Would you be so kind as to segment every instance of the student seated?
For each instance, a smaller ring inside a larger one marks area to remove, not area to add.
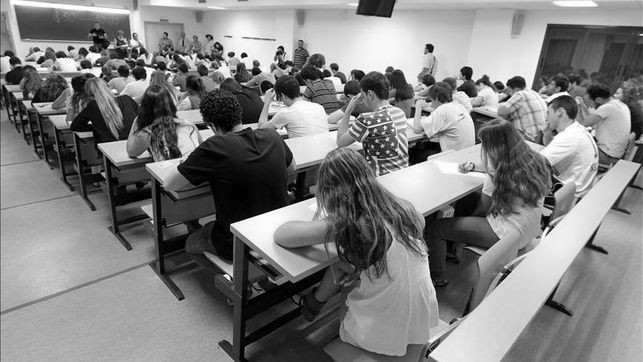
[[[364,153],[369,164],[377,176],[408,167],[409,163],[408,150],[407,123],[403,110],[389,104],[389,90],[390,86],[386,76],[378,72],[371,72],[360,81],[361,94],[351,99],[346,109],[344,116],[338,125],[337,140],[338,147],[345,147],[356,141],[363,143]],[[354,122],[349,125],[350,116],[359,102],[363,103],[371,112],[361,114]]]
[[[64,77],[57,73],[52,72],[47,75],[41,87],[34,94],[32,99],[32,103],[47,102],[53,102],[68,88],[68,84]]]
[[[340,78],[333,76],[331,72],[327,69],[322,70],[322,79],[329,80],[333,83],[333,86],[337,89],[342,86],[341,80]]]
[[[9,62],[11,69],[6,73],[5,78],[7,84],[19,84],[23,77],[23,70],[22,65],[20,59],[14,56],[9,59]]]
[[[353,80],[346,83],[344,87],[344,95],[346,99],[346,103],[339,109],[328,116],[328,124],[336,124],[342,119],[347,108],[351,98],[358,96],[361,92],[359,82]],[[363,113],[370,112],[371,110],[365,106],[365,104],[360,100],[355,106],[350,116],[357,117]]]
[[[37,61],[40,57],[44,56],[44,52],[38,47],[34,47],[29,49],[29,53],[28,54],[25,58],[25,62],[33,62]]]
[[[410,202],[395,197],[378,182],[374,173],[362,156],[356,150],[341,148],[329,153],[320,166],[317,193],[317,218],[313,221],[290,221],[280,226],[274,234],[275,243],[288,248],[296,248],[319,244],[334,244],[340,260],[328,268],[320,284],[305,296],[301,301],[303,317],[312,322],[328,299],[343,290],[347,294],[345,305],[341,311],[339,336],[342,341],[375,353],[396,356],[406,355],[408,344],[424,344],[430,336],[430,328],[438,325],[438,305],[434,288],[431,282],[426,248],[423,242],[424,219]]]
[[[188,74],[189,70],[187,64],[181,64],[177,66],[178,71],[172,81],[172,85],[176,87],[179,87],[181,92],[185,92],[186,90],[186,81]]]
[[[568,92],[569,84],[569,80],[566,76],[558,75],[553,77],[552,77],[549,83],[546,87],[546,91],[543,95],[543,98],[545,98],[545,102],[548,104],[557,97],[564,95],[570,95]]]
[[[216,207],[216,220],[207,224],[201,229],[190,235],[186,242],[186,251],[198,264],[218,273],[221,273],[202,253],[207,251],[227,260],[231,260],[233,255],[233,235],[229,228],[231,223],[273,210],[287,205],[287,183],[288,167],[293,168],[294,162],[292,154],[280,135],[271,129],[260,129],[254,130],[241,124],[241,107],[235,96],[224,90],[219,89],[206,94],[201,103],[201,112],[204,121],[215,131],[216,135],[204,141],[179,165],[171,170],[165,188],[169,190],[181,190],[209,182]]]
[[[78,67],[76,62],[72,58],[68,58],[64,51],[60,51],[56,53],[56,60],[53,65],[53,71],[69,72],[73,72],[78,71]]]
[[[301,95],[299,85],[295,78],[291,76],[283,76],[277,80],[274,89],[269,89],[263,97],[264,106],[259,121],[259,128],[281,129],[285,127],[288,133],[289,138],[306,136],[324,132],[328,132],[327,116],[322,106],[318,104],[304,101],[300,97]],[[280,110],[268,121],[268,114],[269,108],[275,94],[278,100],[282,101],[286,107]]]
[[[429,248],[431,277],[435,286],[443,286],[448,283],[445,273],[446,251],[446,241],[462,242],[487,248],[491,247],[511,230],[518,230],[521,234],[519,249],[525,246],[540,233],[540,223],[544,198],[550,188],[550,172],[544,157],[530,148],[521,135],[510,122],[500,119],[495,119],[484,125],[478,132],[478,137],[481,141],[481,164],[466,162],[459,166],[460,171],[465,173],[478,170],[487,172],[482,191],[481,197],[475,210],[471,216],[435,219],[429,222],[426,227],[427,241]]]
[[[466,112],[471,112],[473,107],[471,103],[471,98],[468,97],[467,94],[461,91],[457,90],[456,79],[452,77],[447,77],[442,82],[448,84],[452,90],[452,97],[453,101],[458,103],[464,107],[468,111]],[[427,94],[428,97],[428,91]]]
[[[101,58],[101,55],[97,47],[93,45],[88,48],[89,49],[89,53],[86,55],[85,59],[90,61],[90,62],[93,66],[95,62],[100,58]]]
[[[34,66],[26,65],[23,69],[23,77],[20,82],[19,87],[22,91],[24,100],[30,100],[34,95],[40,88],[42,84],[42,78]]]
[[[452,91],[450,86],[442,81],[433,85],[429,91],[429,97],[433,110],[431,114],[427,117],[423,117],[420,112],[416,112],[414,119],[413,126],[414,130],[418,133],[424,132],[428,138],[437,137],[439,142],[441,151],[458,150],[475,145],[475,131],[473,121],[470,115],[463,106],[452,100]],[[416,109],[421,109],[426,105],[426,101],[422,99],[418,99],[416,103]]]
[[[630,112],[631,117],[631,132],[635,133],[635,139],[639,139],[643,131],[643,100],[640,93],[639,88],[635,82],[631,80],[624,81],[614,94],[614,98],[619,100],[627,106]]]
[[[392,104],[397,107],[403,110],[406,118],[411,118],[411,109],[413,105],[415,95],[412,86],[407,82],[403,72],[400,69],[392,71],[389,76],[390,88],[389,97],[393,100]]]
[[[108,82],[109,87],[114,90],[117,94],[121,94],[125,88],[127,84],[129,84],[133,79],[129,77],[130,73],[129,66],[125,65],[119,67],[117,71],[119,76],[112,79]]]
[[[599,153],[598,148],[593,138],[586,128],[575,120],[578,112],[578,107],[575,100],[569,96],[563,95],[552,100],[548,107],[547,114],[547,126],[544,139],[547,146],[540,152],[549,162],[559,180],[565,183],[574,182],[576,186],[576,198],[582,198],[592,187],[597,174]],[[558,133],[552,139],[548,135],[554,131]]]
[[[436,82],[435,78],[430,74],[425,74],[422,78],[421,83],[413,90],[417,92],[417,97],[420,98],[426,98],[428,95],[428,91],[432,85],[436,83]],[[455,89],[455,86],[452,88]],[[455,83],[455,78],[454,81]]]
[[[599,162],[602,164],[611,164],[616,163],[618,159],[622,158],[626,150],[628,139],[631,129],[631,116],[628,107],[619,100],[612,97],[610,89],[607,85],[599,83],[590,85],[587,89],[587,93],[583,99],[578,98],[580,105],[580,115],[579,122],[584,126],[588,127],[593,126],[595,129],[595,135],[599,151]],[[590,111],[589,106],[596,110]]]
[[[149,80],[147,80],[147,73],[145,69],[141,67],[135,67],[131,72],[134,80],[126,85],[120,95],[126,95],[134,99],[138,103],[141,99],[145,91],[149,85]]]
[[[216,89],[219,89],[221,85],[226,78],[222,73],[218,71],[215,71],[209,75],[210,78],[213,82]]]
[[[498,110],[498,116],[506,119],[510,121],[518,131],[522,132],[527,139],[539,143],[542,136],[542,132],[546,127],[545,123],[547,106],[545,102],[537,92],[527,88],[524,78],[516,76],[507,81],[507,93],[510,97],[507,101],[499,105]]]
[[[115,98],[104,81],[98,78],[87,79],[85,86],[88,97],[92,99],[83,110],[79,113],[70,126],[71,131],[93,131],[96,144],[104,142],[108,142],[127,139],[132,124],[138,113],[138,104],[130,97],[124,94]]]
[[[187,156],[203,141],[196,126],[191,122],[177,118],[175,104],[172,96],[166,88],[156,85],[151,85],[144,94],[141,103],[138,116],[131,129],[127,142],[127,152],[130,157],[136,158],[148,149],[155,162]]]
[[[66,120],[68,124],[72,123],[78,114],[83,110],[89,102],[91,100],[86,90],[85,85],[87,80],[96,77],[90,73],[85,74],[79,75],[72,78],[71,83],[73,92],[66,102]]]
[[[236,69],[234,76],[234,78],[238,83],[243,84],[247,82],[251,79],[251,75],[250,74],[247,70],[245,63],[241,62],[237,64]]]
[[[189,75],[186,79],[186,88],[187,92],[183,95],[178,107],[178,111],[193,110],[199,109],[201,100],[206,94],[205,89],[203,85],[202,80],[199,76],[193,75]]]
[[[249,88],[259,88],[260,84],[264,81],[268,81],[274,84],[276,81],[275,76],[270,73],[264,73],[259,67],[254,67],[252,70],[253,77],[247,82],[244,85]]]
[[[208,76],[208,68],[204,65],[202,64],[197,67],[197,72],[198,72],[202,82],[204,89],[206,93],[211,91],[215,89],[217,89],[217,87],[213,80]]]
[[[478,93],[477,88],[475,84],[472,79],[473,71],[471,67],[465,66],[460,69],[459,79],[463,80],[463,84],[461,84],[456,90],[466,93],[468,97],[473,98],[477,97]]]
[[[483,77],[479,79],[475,83],[478,91],[478,95],[470,100],[473,107],[490,107],[494,108],[498,106],[498,95],[492,83],[487,75],[483,75]]]
[[[161,71],[157,70],[152,73],[150,78],[149,87],[154,86],[158,86],[167,90],[174,105],[178,107],[179,101],[180,93],[166,78],[165,74]]]
[[[330,66],[330,70],[333,76],[339,78],[342,84],[346,84],[347,83],[347,79],[344,73],[343,73],[339,71],[339,67],[337,63],[331,63]]]
[[[318,70],[313,66],[306,66],[301,70],[300,74],[306,83],[306,89],[302,96],[305,100],[322,105],[324,107],[326,114],[330,114],[340,108],[336,95],[336,91],[332,81],[320,79]]]
[[[242,109],[242,124],[258,123],[263,109],[264,104],[261,98],[256,93],[243,88],[243,87],[232,78],[226,78],[221,84],[220,88],[231,93],[236,97],[240,104]]]

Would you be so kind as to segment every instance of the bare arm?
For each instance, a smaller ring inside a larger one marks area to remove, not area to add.
[[[473,216],[477,216],[481,217],[486,215],[488,212],[491,205],[491,198],[487,195],[483,193],[482,192],[481,197],[475,210],[472,215]]]
[[[178,170],[176,167],[173,167],[165,182],[164,187],[168,190],[173,190],[178,191],[194,187]]]
[[[337,145],[340,147],[344,147],[352,144],[355,140],[348,134],[348,130],[350,121],[350,117],[358,102],[361,101],[362,95],[352,97],[341,120],[338,124],[337,141]]]
[[[604,119],[599,115],[590,111],[588,105],[581,99],[577,97],[577,101],[579,104],[579,110],[580,116],[577,120],[583,125],[587,127],[593,126]]]
[[[290,221],[283,224],[275,231],[274,238],[275,243],[283,247],[290,248],[296,248],[320,244],[324,244],[327,227],[327,222],[324,220],[317,220],[313,221]]]
[[[263,128],[264,124],[268,122],[268,118],[269,108],[273,98],[274,94],[274,89],[270,89],[268,90],[267,90],[263,97],[264,106],[263,107],[262,112],[259,118],[258,123],[259,128]]]
[[[419,134],[423,132],[424,131],[421,122],[422,114],[422,110],[426,105],[426,101],[423,99],[418,99],[416,102],[415,109],[415,113],[412,128],[414,132]]]
[[[509,115],[510,113],[510,109],[505,104],[501,104],[498,108],[498,116],[503,117],[505,117]]]

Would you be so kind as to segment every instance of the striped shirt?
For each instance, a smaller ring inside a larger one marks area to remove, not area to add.
[[[515,93],[511,98],[504,103],[509,110],[508,120],[512,122],[514,126],[532,141],[537,140],[539,134],[546,126],[546,117],[547,105],[540,95],[536,92],[530,89],[526,89]]]
[[[304,48],[296,48],[294,52],[294,58],[293,60],[294,66],[300,69],[302,68],[306,61],[309,56],[309,55],[308,51]]]
[[[332,113],[340,108],[340,106],[336,94],[336,90],[331,80],[315,80],[313,81],[307,82],[307,87],[303,94],[303,98],[314,103],[320,104],[324,107],[326,114]]]
[[[409,163],[408,150],[408,140],[406,132],[407,124],[404,112],[399,108],[392,106],[383,106],[373,112],[367,113],[362,113],[350,126],[348,133],[355,140],[362,143],[366,158],[368,163],[378,176],[382,175],[407,167]]]

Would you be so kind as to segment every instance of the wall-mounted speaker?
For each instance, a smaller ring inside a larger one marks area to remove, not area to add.
[[[133,0],[133,10],[136,11],[140,8],[139,7],[138,0]]]
[[[195,18],[197,23],[202,23],[203,17],[203,11],[198,10],[196,11],[195,12]]]
[[[206,0],[198,0],[198,3],[201,4],[205,4],[206,2]]]
[[[511,36],[512,38],[516,38],[520,35],[523,25],[525,17],[524,13],[520,11],[515,11],[513,15],[511,32]]]
[[[298,26],[303,26],[305,21],[305,11],[300,9],[296,10],[296,17]]]

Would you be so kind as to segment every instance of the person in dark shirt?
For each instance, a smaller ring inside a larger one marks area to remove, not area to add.
[[[32,103],[53,102],[68,88],[68,84],[64,77],[57,73],[53,72],[48,74],[45,80],[42,85],[35,93],[32,99]]]
[[[473,71],[471,67],[467,66],[460,69],[460,79],[464,80],[464,83],[457,88],[457,91],[461,91],[467,94],[470,98],[478,96],[478,91],[476,85],[472,79]]]
[[[202,228],[190,235],[186,243],[186,252],[199,264],[215,272],[220,272],[204,255],[205,251],[215,254],[224,259],[231,260],[233,253],[233,236],[229,224],[285,206],[287,202],[287,188],[288,170],[295,167],[292,153],[278,133],[272,129],[261,129],[253,130],[241,124],[242,116],[241,106],[235,96],[228,91],[216,89],[205,96],[201,103],[200,108],[203,119],[217,134],[201,143],[188,157],[185,161],[170,171],[165,187],[170,190],[179,190],[210,182],[216,211],[216,220],[207,224]]]
[[[89,30],[87,38],[91,38],[93,40],[94,46],[96,46],[97,47],[99,51],[103,49],[106,49],[105,42],[107,38],[107,33],[103,30],[98,22],[95,22],[93,28]]]
[[[20,59],[16,57],[11,57],[9,61],[10,65],[12,69],[5,74],[5,79],[8,84],[19,84],[23,77],[23,71]]]
[[[261,98],[256,93],[243,88],[239,83],[232,78],[226,78],[221,84],[220,88],[234,94],[241,106],[242,110],[242,124],[258,123],[264,104]]]
[[[130,97],[125,95],[114,97],[108,87],[106,82],[99,78],[93,78],[86,81],[85,88],[88,97],[93,98],[74,120],[70,126],[72,131],[93,131],[96,144],[104,142],[108,142],[127,139],[133,122],[138,114],[138,104]]]

